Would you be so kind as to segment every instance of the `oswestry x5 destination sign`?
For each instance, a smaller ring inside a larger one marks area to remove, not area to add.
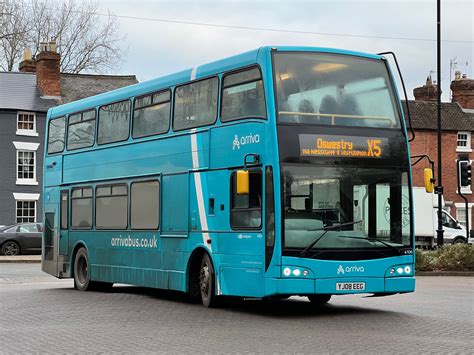
[[[388,154],[389,145],[387,138],[377,137],[345,136],[309,134],[308,134],[299,134],[300,156],[327,157],[340,157],[363,158],[380,158]]]

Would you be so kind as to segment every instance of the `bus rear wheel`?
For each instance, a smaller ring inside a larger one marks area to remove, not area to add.
[[[208,254],[204,254],[202,258],[199,273],[199,286],[202,304],[206,307],[215,307],[217,304],[217,297],[215,294],[215,274],[213,265],[211,260]]]
[[[78,251],[75,258],[74,265],[74,288],[80,291],[89,291],[93,290],[100,291],[110,291],[113,285],[112,283],[93,281],[90,278],[90,265],[88,255],[86,249],[82,246]]]
[[[331,298],[332,295],[326,294],[320,294],[318,295],[309,295],[307,296],[309,300],[313,305],[320,306],[325,304],[328,303]]]

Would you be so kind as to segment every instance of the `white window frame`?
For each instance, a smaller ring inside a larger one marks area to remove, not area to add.
[[[37,168],[37,151],[39,147],[40,143],[22,142],[13,142],[16,149],[16,185],[38,185],[36,172]],[[33,152],[34,159],[33,178],[31,179],[27,179],[19,178],[18,173],[18,162],[19,152]]]
[[[464,224],[465,220],[461,220],[459,215],[458,214],[458,213],[460,209],[464,211],[465,209],[465,203],[463,202],[461,203],[455,203],[456,209],[456,218],[464,227]],[[474,203],[468,203],[469,228],[472,229],[473,229],[472,222],[472,208],[474,204]]]
[[[467,131],[458,131],[456,134],[456,152],[472,152],[471,145],[471,132]],[[465,134],[467,137],[466,142],[466,146],[458,146],[459,138],[458,140],[458,136],[461,134]]]
[[[38,202],[40,195],[39,193],[13,193],[13,195],[15,199],[15,219],[16,223],[18,223],[17,206],[17,202],[21,202],[25,201],[29,202],[33,201],[35,204],[34,217],[34,221],[32,222],[23,222],[26,223],[37,223],[37,214]]]
[[[37,201],[35,200],[15,200],[15,219],[16,223],[36,223],[37,217]],[[24,216],[19,217],[18,214],[18,205],[17,207],[18,202],[33,202],[34,204],[34,212],[33,221],[19,221],[18,218],[24,218]]]
[[[17,115],[16,130],[16,135],[27,136],[34,136],[38,137],[39,135],[37,131],[37,118],[36,113],[32,112],[17,111]],[[33,117],[33,129],[19,129],[18,127],[20,115],[32,115]]]

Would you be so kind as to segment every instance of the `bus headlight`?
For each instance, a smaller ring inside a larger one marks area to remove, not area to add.
[[[307,269],[296,267],[290,266],[292,267],[284,267],[282,270],[282,272],[283,276],[288,277],[306,277],[310,276],[310,271]]]
[[[413,265],[406,265],[401,265],[393,266],[388,269],[387,270],[385,276],[389,277],[406,276],[413,275]]]

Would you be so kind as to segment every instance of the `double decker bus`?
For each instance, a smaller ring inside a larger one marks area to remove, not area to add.
[[[397,91],[387,61],[383,56],[335,49],[298,47],[264,47],[177,73],[56,107],[48,110],[44,170],[43,206],[45,227],[41,269],[57,278],[73,278],[77,290],[107,289],[116,283],[182,291],[200,299],[205,306],[212,306],[223,296],[258,298],[300,295],[319,305],[328,302],[332,295],[367,293],[379,296],[410,292],[415,290],[411,174],[407,132]]]

